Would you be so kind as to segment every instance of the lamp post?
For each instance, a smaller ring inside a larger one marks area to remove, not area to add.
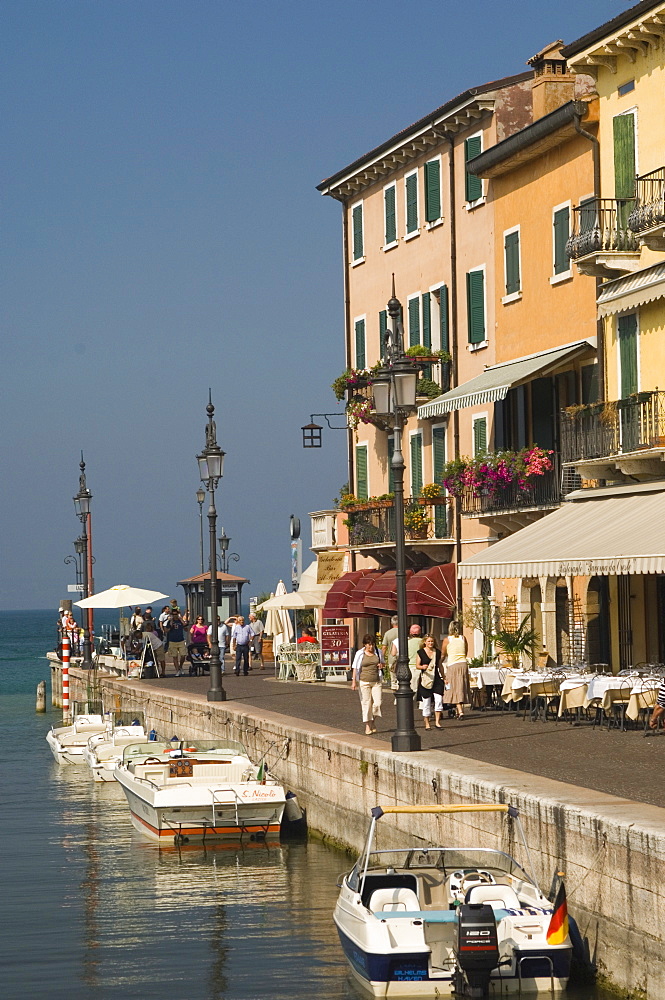
[[[221,533],[218,539],[221,555],[221,569],[223,573],[228,573],[228,565],[231,560],[235,561],[239,561],[240,556],[236,553],[228,553],[230,542],[230,537],[226,535],[224,528],[222,526]]]
[[[216,536],[216,525],[215,490],[223,474],[223,463],[225,454],[219,447],[216,440],[216,427],[214,419],[214,408],[209,389],[209,402],[207,406],[208,421],[205,432],[206,438],[205,448],[197,457],[201,481],[205,486],[209,495],[209,506],[208,513],[210,544],[210,591],[211,613],[210,686],[206,697],[210,701],[226,701],[226,693],[222,685],[222,680],[217,621],[218,604]]]
[[[196,496],[199,507],[200,529],[200,552],[201,574],[203,575],[205,571],[204,566],[204,555],[203,532],[203,517],[202,510],[205,499],[205,491],[200,487],[196,492]]]
[[[83,456],[81,452],[79,487],[79,493],[73,498],[76,513],[82,525],[82,534],[75,544],[76,552],[82,556],[82,571],[83,599],[89,597],[88,528],[88,520],[92,495],[87,486]],[[87,617],[84,616],[85,625],[83,631],[83,657],[81,665],[83,669],[92,669],[91,650],[91,636]]]
[[[404,352],[400,302],[396,299],[393,274],[392,296],[386,307],[393,324],[386,334],[385,356],[382,365],[373,377],[372,389],[376,414],[393,425],[394,431],[394,449],[391,463],[394,483],[395,537],[395,564],[398,628],[398,654],[396,666],[397,689],[397,726],[392,738],[392,750],[396,752],[421,750],[421,741],[414,725],[414,706],[408,650],[406,587],[406,561],[404,519],[404,479],[405,465],[402,450],[402,433],[408,414],[415,412],[418,373]]]

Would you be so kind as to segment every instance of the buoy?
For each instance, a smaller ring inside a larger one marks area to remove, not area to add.
[[[46,683],[42,680],[37,684],[36,705],[36,712],[46,712]]]
[[[291,823],[300,821],[303,817],[303,813],[298,803],[295,793],[289,791],[286,795],[286,802],[284,811],[284,815],[287,821]]]

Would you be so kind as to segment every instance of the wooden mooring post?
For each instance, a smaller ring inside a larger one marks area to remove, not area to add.
[[[43,680],[37,684],[36,701],[36,711],[39,713],[46,711],[46,682]]]

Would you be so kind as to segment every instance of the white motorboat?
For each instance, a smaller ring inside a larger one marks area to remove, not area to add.
[[[116,725],[111,732],[106,731],[95,734],[89,738],[83,753],[83,758],[90,768],[94,781],[115,781],[114,769],[121,760],[126,746],[140,742],[146,741],[148,737],[143,726],[137,722],[126,726]]]
[[[264,764],[257,765],[251,761],[243,745],[235,741],[221,738],[216,741],[182,741],[138,743],[124,748],[122,761],[115,767],[115,777],[125,790],[133,826],[145,836],[162,843],[172,840],[177,844],[193,841],[244,839],[264,842],[278,837],[285,803],[285,790],[268,774]]]
[[[353,869],[343,877],[334,917],[342,946],[353,976],[372,997],[438,997],[453,990],[456,994],[477,997],[514,993],[558,992],[567,987],[572,954],[564,892],[562,904],[554,907],[533,878],[509,855],[497,850],[469,847],[412,846],[396,850],[372,850],[377,823],[385,813],[506,812],[521,835],[521,825],[514,806],[499,805],[479,807],[453,806],[374,808],[365,849]]]
[[[107,732],[107,724],[102,716],[97,714],[78,714],[71,725],[59,727],[54,727],[47,733],[46,738],[55,758],[58,763],[82,763],[84,751],[91,736]]]

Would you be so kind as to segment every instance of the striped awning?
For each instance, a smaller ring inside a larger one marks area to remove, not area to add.
[[[653,484],[653,492],[644,487],[619,487],[614,490],[579,491],[556,511],[461,562],[458,568],[459,577],[467,579],[644,574],[665,574],[665,483]]]
[[[605,317],[629,309],[633,309],[652,301],[665,297],[665,263],[660,263],[651,267],[605,283],[602,287],[597,300],[598,317]]]
[[[418,408],[418,419],[424,419],[439,416],[452,411],[504,399],[510,388],[528,381],[534,377],[547,375],[559,369],[566,362],[571,362],[576,356],[595,351],[595,338],[590,338],[547,351],[489,367],[480,375],[423,405]]]

